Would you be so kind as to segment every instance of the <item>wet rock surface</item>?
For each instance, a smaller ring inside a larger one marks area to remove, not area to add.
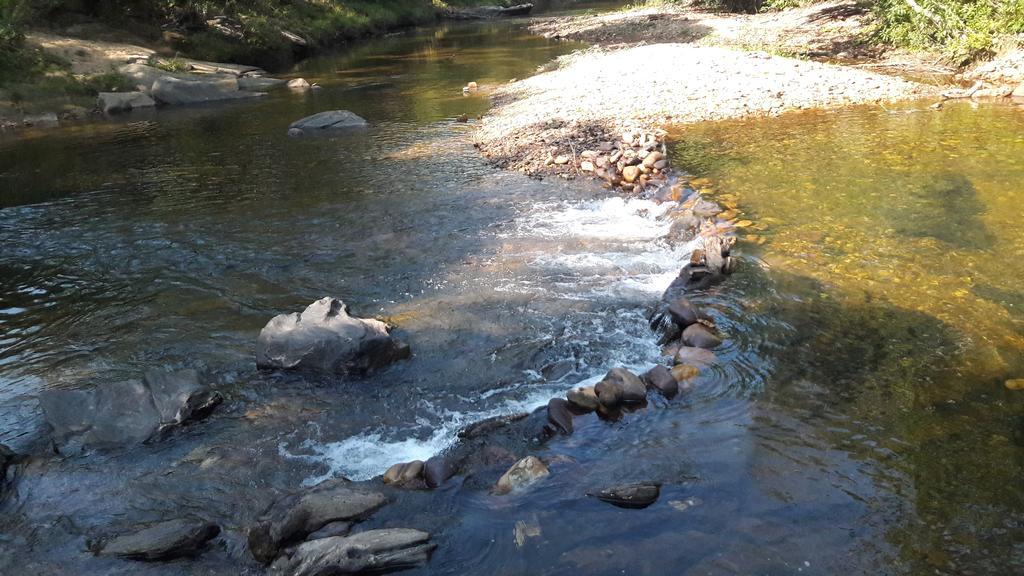
[[[17,467],[21,464],[23,457],[17,454],[5,445],[0,444],[0,502],[3,502],[8,492],[15,482],[17,471]]]
[[[567,400],[579,409],[590,411],[596,410],[599,406],[600,402],[594,387],[587,387],[575,388],[567,392]]]
[[[547,410],[548,420],[558,433],[565,435],[571,435],[573,432],[572,414],[567,400],[560,398],[552,398],[547,405]]]
[[[436,545],[430,541],[430,534],[419,530],[398,528],[367,531],[343,537],[339,536],[312,540],[299,546],[287,557],[282,557],[272,564],[269,573],[276,576],[320,576],[354,574],[381,574],[411,568],[425,564]]]
[[[240,90],[239,83],[236,78],[189,80],[185,80],[164,75],[153,82],[150,94],[153,99],[165,105],[189,105],[228,100],[244,99],[258,97],[262,93]]]
[[[333,522],[362,520],[387,503],[388,499],[383,494],[353,487],[347,480],[339,479],[324,482],[304,492],[288,495],[274,502],[249,531],[248,538],[250,552],[259,562],[270,563],[277,557],[283,547],[305,539],[308,535]]]
[[[639,483],[615,486],[603,489],[590,495],[604,502],[623,508],[641,509],[653,504],[660,497],[660,485],[653,483]]]
[[[685,329],[682,334],[682,339],[685,344],[689,346],[706,349],[713,349],[721,345],[722,341],[721,337],[705,325],[699,324],[692,324]]]
[[[298,120],[289,125],[289,130],[296,130],[305,133],[314,133],[319,131],[362,128],[368,126],[367,121],[354,113],[346,110],[333,110],[318,113]]]
[[[679,388],[677,380],[669,368],[662,365],[657,365],[644,374],[643,379],[648,385],[655,389],[667,398],[672,398],[679,392]]]
[[[522,490],[539,481],[550,474],[548,467],[538,458],[530,455],[517,462],[499,479],[494,488],[493,492],[498,495],[503,495]]]
[[[107,541],[99,550],[99,554],[136,560],[149,561],[168,560],[183,557],[193,557],[201,553],[206,544],[220,533],[220,528],[216,524],[194,519],[176,519],[162,522],[145,527],[127,534],[117,536]]]
[[[646,388],[641,379],[624,368],[612,368],[602,380],[595,385],[595,391],[602,407],[612,408],[624,403],[640,403],[646,401]]]
[[[315,372],[341,374],[361,374],[409,357],[411,353],[409,347],[391,336],[387,325],[381,321],[350,316],[344,303],[336,298],[325,297],[308,306],[303,312],[276,316],[261,331],[256,344],[256,363],[259,368],[272,369],[306,370]]]
[[[123,447],[153,439],[174,428],[205,417],[222,401],[222,395],[201,383],[199,373],[191,369],[173,373],[149,372],[139,381],[116,382],[101,384],[90,390],[48,390],[40,394],[40,403],[52,432],[53,442],[62,453],[75,453],[87,448],[104,448]]]

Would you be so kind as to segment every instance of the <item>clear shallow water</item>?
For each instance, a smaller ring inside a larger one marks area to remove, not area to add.
[[[710,178],[709,194],[740,206],[737,218],[749,220],[741,247],[768,282],[763,286],[743,275],[737,292],[749,314],[783,323],[785,332],[750,330],[752,343],[764,352],[774,371],[756,404],[789,411],[803,430],[827,442],[827,454],[841,452],[871,470],[872,482],[848,494],[893,498],[891,519],[881,510],[866,515],[865,522],[884,527],[884,538],[896,554],[893,567],[909,573],[1006,574],[1024,571],[1024,420],[1024,395],[1003,389],[1003,380],[1024,375],[1024,265],[1024,239],[1019,222],[1024,194],[1024,110],[1020,106],[952,104],[935,113],[924,102],[891,109],[868,108],[797,114],[771,120],[719,123],[679,129],[674,161]],[[790,452],[775,437],[771,442],[783,453]]]
[[[531,180],[487,168],[470,145],[470,128],[452,119],[485,111],[486,95],[462,97],[463,83],[503,83],[574,47],[525,36],[508,23],[447,27],[377,40],[344,55],[307,62],[297,73],[325,87],[304,96],[285,93],[237,106],[168,111],[0,143],[0,441],[36,454],[1,512],[0,566],[17,566],[20,573],[151,574],[260,573],[249,561],[243,534],[272,492],[337,474],[370,478],[394,462],[429,456],[451,443],[458,426],[490,415],[529,409],[579,383],[592,382],[616,364],[645,369],[660,355],[644,316],[688,256],[688,246],[666,243],[665,205],[616,198],[597,188]],[[1021,399],[1001,389],[1001,378],[1020,369],[1013,256],[1022,249],[1011,223],[1020,195],[1020,114],[1012,108],[949,109],[939,114],[882,115],[873,109],[688,128],[675,162],[713,180],[718,199],[745,211],[742,273],[695,297],[730,337],[718,354],[724,363],[700,375],[692,392],[671,402],[659,400],[614,422],[578,417],[573,437],[556,439],[537,453],[553,461],[551,478],[523,496],[491,497],[486,489],[503,470],[487,470],[432,493],[406,495],[364,525],[417,527],[433,531],[440,545],[425,573],[464,574],[846,574],[1015,573],[1021,568]],[[93,387],[152,368],[205,367],[228,400],[209,420],[151,446],[74,458],[49,457],[35,394],[44,387]],[[343,297],[357,314],[387,316],[414,348],[414,358],[365,380],[343,381],[255,372],[251,350],[259,328],[277,312],[296,310],[326,293]],[[143,565],[91,557],[84,549],[87,539],[129,524],[189,513],[220,522],[225,536],[198,561]],[[283,134],[291,120],[331,107],[355,110],[374,124],[367,132],[296,141]],[[660,502],[643,511],[617,509],[583,496],[590,490],[637,479],[663,482]],[[952,300],[958,265],[973,268],[967,301]],[[963,203],[953,170],[987,193]],[[988,231],[933,224],[966,215]],[[515,542],[518,522],[539,527],[540,535]]]

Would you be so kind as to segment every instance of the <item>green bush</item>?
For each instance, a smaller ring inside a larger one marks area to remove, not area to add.
[[[881,40],[894,45],[915,48],[940,48],[951,62],[960,65],[991,55],[1000,37],[1024,33],[1024,1],[1014,0],[876,0],[873,9],[878,21],[877,36]]]

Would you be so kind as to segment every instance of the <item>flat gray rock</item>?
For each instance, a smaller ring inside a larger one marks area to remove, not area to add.
[[[346,110],[333,110],[318,113],[294,122],[289,127],[289,131],[294,130],[300,130],[304,132],[313,132],[321,130],[336,129],[361,128],[368,126],[367,121],[354,113]]]
[[[367,531],[344,537],[339,536],[313,540],[302,544],[288,557],[281,557],[271,568],[270,573],[276,576],[331,576],[372,573],[379,574],[416,567],[427,563],[436,544],[430,543],[430,534],[419,530],[399,528]]]
[[[198,104],[210,102],[258,97],[263,94],[256,92],[252,92],[239,89],[239,83],[237,78],[183,79],[171,76],[161,76],[153,82],[150,94],[157,101],[166,105],[183,105]]]
[[[410,356],[409,347],[390,336],[388,326],[382,321],[351,317],[344,303],[337,298],[325,297],[309,305],[303,312],[276,316],[260,331],[256,346],[256,360],[258,368],[281,369],[300,369],[334,374],[364,373]]]
[[[89,390],[47,390],[40,393],[39,399],[46,419],[52,429],[54,441],[61,453],[75,453],[87,448],[105,448],[124,447],[146,441],[169,429],[204,417],[222,401],[220,394],[201,383],[197,372],[192,369],[173,373],[149,372],[139,381],[107,382]]]
[[[277,88],[285,86],[288,82],[282,79],[259,76],[243,76],[237,79],[239,90],[258,92],[265,92]]]
[[[236,79],[235,74],[196,74],[184,72],[171,72],[145,64],[135,63],[124,65],[118,68],[118,73],[133,82],[138,90],[149,94],[155,81],[161,78],[168,77],[184,81],[207,82],[214,80],[227,80]]]
[[[362,520],[388,502],[384,494],[351,488],[347,480],[339,479],[324,482],[305,492],[284,497],[275,502],[249,531],[248,540],[251,553],[259,562],[271,563],[285,546],[302,540],[330,523],[342,521],[346,522]]]
[[[98,106],[104,113],[108,115],[128,112],[134,109],[148,108],[155,107],[156,102],[144,92],[100,92],[98,95]]]
[[[175,519],[151,525],[132,533],[118,536],[108,541],[100,550],[100,554],[138,560],[152,561],[194,556],[200,553],[207,542],[219,534],[220,528],[214,524],[202,521],[189,519]]]

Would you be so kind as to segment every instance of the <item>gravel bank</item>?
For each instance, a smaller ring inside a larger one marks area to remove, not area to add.
[[[728,49],[671,43],[631,47],[612,51],[593,49],[557,60],[558,68],[499,88],[494,95],[494,106],[477,133],[477,144],[483,153],[498,165],[530,173],[549,172],[575,172],[574,166],[548,166],[550,156],[561,154],[574,155],[578,151],[597,146],[602,141],[615,139],[626,130],[652,131],[667,125],[752,116],[770,116],[793,110],[830,107],[906,99],[937,94],[939,89],[892,77],[851,68]]]

